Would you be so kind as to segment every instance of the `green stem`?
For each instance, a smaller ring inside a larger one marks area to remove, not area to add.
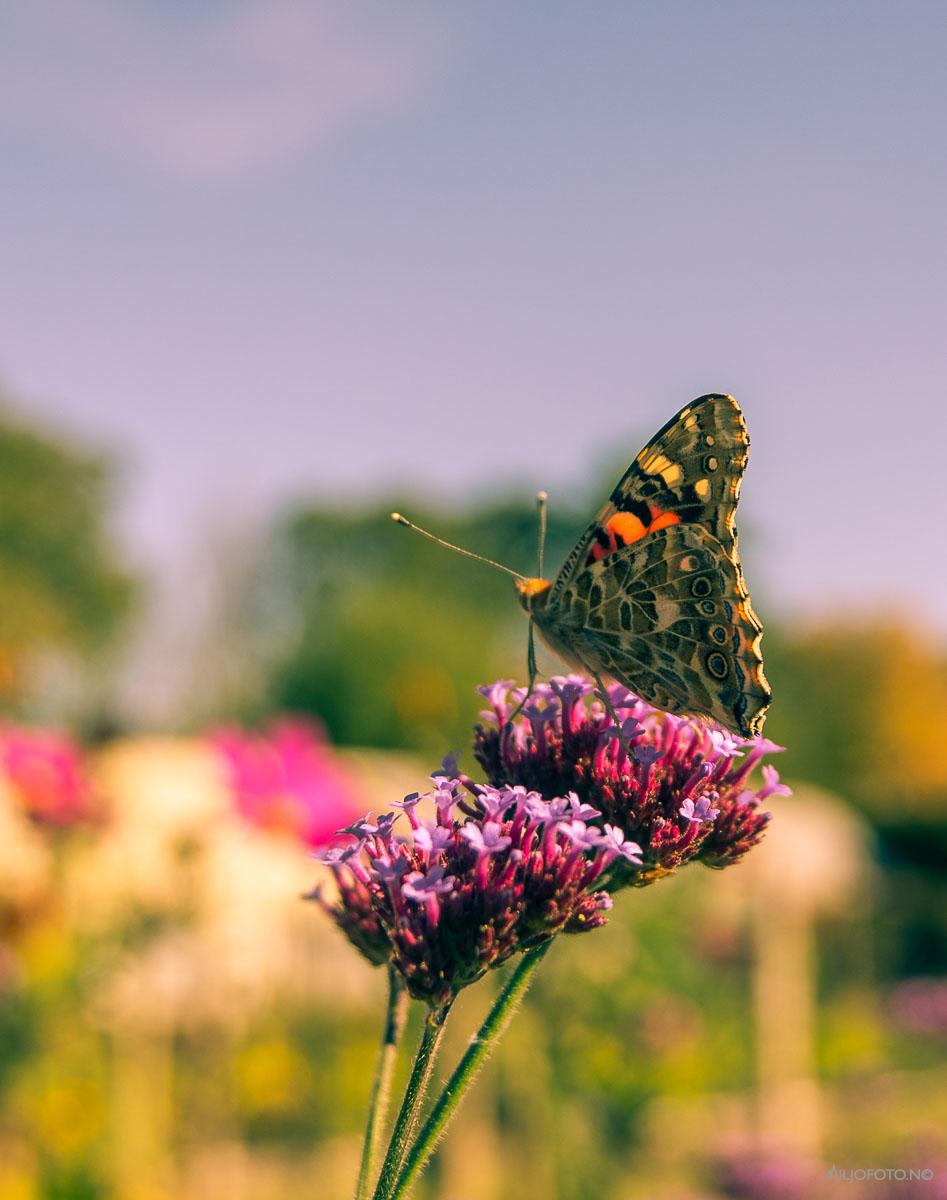
[[[446,1084],[409,1152],[392,1191],[384,1194],[383,1200],[399,1200],[425,1165],[483,1064],[505,1030],[530,984],[533,974],[551,945],[551,940],[523,956],[494,1003],[457,1067]]]
[[[395,969],[388,965],[388,1000],[386,1016],[373,1084],[364,1138],[355,1200],[367,1200],[390,1098],[391,1083],[399,1045],[404,1029],[409,997]]]
[[[450,1009],[450,1003],[438,1010],[432,1010],[428,1013],[412,1071],[381,1170],[379,1179],[374,1195],[374,1200],[390,1200],[395,1182],[404,1162],[409,1146],[418,1126],[421,1108]]]

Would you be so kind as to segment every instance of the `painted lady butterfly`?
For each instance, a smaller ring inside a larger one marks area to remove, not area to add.
[[[763,629],[752,608],[738,553],[734,518],[750,443],[742,413],[733,397],[711,393],[691,402],[672,418],[636,457],[602,509],[571,551],[555,580],[515,576],[519,598],[530,619],[530,685],[535,680],[534,625],[544,643],[565,662],[595,677],[603,692],[602,676],[609,677],[663,710],[707,716],[747,736],[760,734],[772,695],[763,670],[760,646]],[[412,524],[398,514],[392,516],[403,524]]]

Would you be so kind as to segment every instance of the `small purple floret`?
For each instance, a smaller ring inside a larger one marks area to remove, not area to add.
[[[369,811],[363,818],[344,828],[337,831],[340,835],[346,833],[361,839],[376,836],[386,837],[390,831],[398,814],[388,813],[383,815],[378,818],[377,822],[373,821],[372,815]]]
[[[477,790],[477,800],[487,820],[492,821],[500,820],[513,804],[520,803],[525,796],[525,789],[521,788],[514,789],[506,788],[497,789],[490,787],[482,787]]]
[[[603,736],[607,739],[619,739],[625,742],[629,741],[636,736],[640,727],[640,723],[635,717],[629,717],[622,721],[620,728],[613,724],[606,727],[603,732]]]
[[[459,751],[449,751],[443,758],[441,762],[438,774],[451,778],[455,778],[459,776],[460,772],[458,763],[459,759]]]
[[[553,691],[559,698],[562,703],[572,703],[584,697],[594,690],[592,684],[580,675],[572,674],[568,676],[554,676],[550,681],[550,685]]]
[[[573,790],[564,798],[568,801],[570,817],[575,820],[586,821],[590,821],[602,815],[601,811],[593,806],[582,801]]]
[[[764,764],[761,769],[764,781],[764,786],[757,797],[762,800],[774,795],[779,796],[792,796],[792,789],[780,782],[780,776],[778,770],[770,764]]]
[[[560,830],[578,849],[587,850],[597,849],[601,845],[603,837],[602,831],[596,827],[587,825],[583,820],[572,819],[561,823]]]
[[[710,796],[703,795],[696,801],[688,796],[681,805],[679,812],[687,821],[697,825],[712,821],[719,815],[719,808],[712,807]]]
[[[412,900],[423,902],[446,894],[452,891],[454,887],[454,881],[452,877],[445,878],[445,868],[439,865],[431,868],[425,873],[413,872],[406,877],[401,889],[403,895]]]
[[[336,863],[346,863],[361,852],[364,842],[360,839],[354,843],[344,846],[333,846],[314,852],[313,857],[324,864],[329,865]]]
[[[741,748],[742,742],[733,737],[728,731],[721,729],[710,729],[710,739],[715,749],[722,755],[729,757],[744,757]]]
[[[441,852],[449,845],[452,835],[451,830],[442,826],[432,826],[428,824],[422,824],[413,831],[414,843],[415,848],[429,855]]]
[[[640,846],[635,842],[625,839],[624,831],[619,827],[606,823],[604,827],[604,845],[607,851],[613,855],[617,855],[636,866],[642,865],[642,851]]]
[[[498,822],[488,821],[481,826],[478,822],[471,822],[465,825],[460,831],[460,836],[466,840],[479,854],[495,854],[507,849],[512,843],[512,839],[508,836],[502,834],[502,827]]]
[[[406,874],[411,870],[411,865],[405,857],[398,856],[392,859],[374,859],[374,873],[382,883],[395,884]]]

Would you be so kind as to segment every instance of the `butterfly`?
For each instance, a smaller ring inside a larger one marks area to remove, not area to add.
[[[762,627],[752,608],[738,552],[734,518],[750,445],[740,405],[728,395],[708,393],[682,408],[637,455],[600,511],[573,548],[555,579],[515,575],[520,602],[530,618],[529,651],[530,692],[536,676],[533,628],[551,651],[571,666],[594,677],[607,704],[603,677],[608,677],[664,711],[708,717],[745,736],[760,734],[773,695],[764,674],[761,650]],[[398,514],[391,515],[403,524],[412,524]]]

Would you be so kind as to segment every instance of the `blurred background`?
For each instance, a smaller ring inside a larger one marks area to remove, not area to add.
[[[947,172],[943,150],[947,8],[931,2],[506,4],[120,0],[12,0],[0,23],[0,1200],[272,1200],[350,1195],[383,1004],[383,982],[300,897],[317,878],[309,853],[351,817],[415,790],[447,749],[467,750],[482,681],[525,675],[525,626],[508,579],[394,528],[390,508],[521,571],[534,569],[536,487],[551,493],[549,562],[558,562],[644,440],[696,394],[728,390],[744,404],[753,442],[739,528],[776,699],[767,725],[796,796],[781,800],[766,845],[724,876],[696,868],[620,902],[606,930],[559,946],[421,1188],[419,1197],[696,1200],[835,1196],[830,1167],[929,1169],[929,1182],[846,1184],[846,1195],[947,1195],[947,604],[942,550]],[[449,1061],[497,986],[487,979],[459,1004]]]

